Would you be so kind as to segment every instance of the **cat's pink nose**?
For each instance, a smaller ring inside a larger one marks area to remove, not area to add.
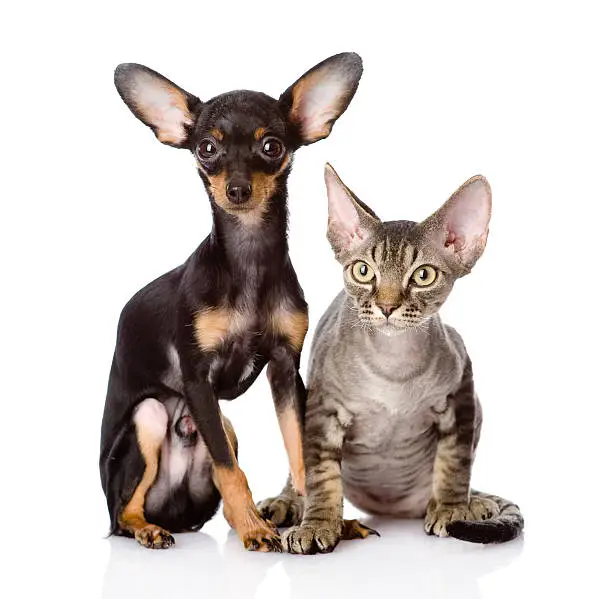
[[[388,319],[393,312],[396,309],[400,306],[397,304],[381,303],[383,304],[377,304],[383,314]]]

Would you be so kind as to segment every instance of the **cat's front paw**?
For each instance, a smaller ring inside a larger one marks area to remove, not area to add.
[[[439,503],[432,499],[428,506],[424,524],[424,529],[427,534],[442,537],[450,536],[447,530],[447,525],[452,522],[459,520],[470,520],[471,516],[468,503],[450,504]]]
[[[340,527],[334,525],[325,523],[326,524],[314,526],[313,525],[297,526],[291,528],[284,533],[282,537],[282,544],[285,551],[296,554],[305,554],[328,553],[334,550],[340,540],[341,532]]]
[[[291,497],[284,494],[279,496],[266,499],[257,504],[257,509],[263,518],[270,521],[276,526],[280,528],[298,525],[301,521],[304,511],[304,497],[299,496]]]

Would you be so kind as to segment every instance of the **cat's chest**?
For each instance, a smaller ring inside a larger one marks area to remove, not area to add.
[[[447,397],[456,390],[462,378],[465,363],[465,359],[445,334],[441,324],[436,321],[425,335],[407,334],[389,339],[378,337],[371,338],[355,337],[344,345],[341,360],[350,367],[338,369],[345,385],[350,385],[360,409],[356,405],[357,412],[368,411],[370,405],[379,405],[392,412],[399,414],[413,414],[422,410],[438,410]]]
[[[445,410],[448,395],[443,388],[420,387],[417,381],[410,383],[396,383],[379,380],[378,384],[371,378],[368,383],[355,389],[345,404],[352,417],[347,439],[351,443],[371,447],[381,448],[394,446],[398,443],[421,435],[429,430],[435,421],[435,412]]]
[[[351,415],[352,422],[350,436],[353,441],[371,447],[390,446],[421,435],[430,429],[435,422],[436,414],[446,410],[449,395],[456,389],[461,379],[461,360],[452,360],[447,354],[440,351],[429,354],[390,348],[384,352],[363,351],[353,352],[350,367],[341,369],[341,388],[345,389],[344,404]]]
[[[343,369],[340,376],[342,388],[346,390],[346,404],[355,417],[360,416],[384,420],[390,417],[402,418],[412,418],[421,413],[443,408],[447,398],[460,379],[460,369],[443,361],[443,368],[437,356],[425,358],[391,351],[382,354],[364,351],[355,353],[349,369]]]
[[[363,407],[353,415],[353,419],[347,433],[346,440],[349,446],[361,447],[365,450],[372,449],[383,452],[387,449],[394,448],[407,440],[421,436],[429,430],[434,423],[433,413],[426,404],[416,405],[394,405],[372,402],[364,409]]]

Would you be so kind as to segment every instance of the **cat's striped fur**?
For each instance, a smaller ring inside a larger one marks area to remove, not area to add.
[[[426,533],[484,543],[507,541],[519,534],[524,522],[517,506],[500,498],[470,490],[470,475],[482,420],[480,404],[474,390],[471,362],[459,334],[441,321],[437,313],[457,278],[468,272],[484,249],[490,211],[490,190],[484,178],[473,178],[448,201],[441,210],[419,225],[408,221],[382,222],[343,185],[332,170],[326,173],[330,203],[329,239],[345,269],[345,290],[337,296],[317,326],[311,351],[304,442],[307,494],[301,524],[284,533],[284,547],[295,554],[332,551],[341,538],[343,494],[357,507],[369,513],[424,519]],[[287,487],[283,496],[262,504],[267,516],[286,525],[295,524],[302,511],[300,500]],[[436,280],[428,286],[417,286],[411,276],[426,264],[436,269]],[[356,280],[352,268],[363,261],[376,275],[368,284]]]

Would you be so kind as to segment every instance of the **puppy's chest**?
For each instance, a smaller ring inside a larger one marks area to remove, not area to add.
[[[306,312],[294,308],[292,302],[278,302],[265,305],[239,303],[231,307],[221,306],[201,309],[194,318],[194,332],[196,341],[203,353],[214,352],[216,356],[214,364],[215,376],[236,382],[246,379],[257,364],[268,359],[271,351],[277,344],[286,343],[299,352],[306,332],[308,322]]]
[[[216,356],[214,364],[219,374],[225,370],[231,370],[235,375],[237,381],[240,373],[248,369],[253,356],[261,354],[265,341],[267,325],[267,314],[262,314],[251,308],[227,307],[215,307],[202,309],[194,318],[194,328],[195,338],[200,349],[204,353],[214,352]]]

